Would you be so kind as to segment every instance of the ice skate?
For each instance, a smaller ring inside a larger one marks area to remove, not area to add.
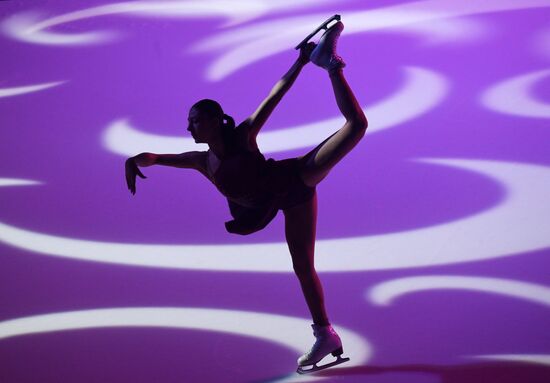
[[[338,335],[330,325],[324,326],[320,326],[313,324],[312,326],[316,340],[310,351],[303,355],[298,360],[298,366],[297,373],[304,374],[315,372],[349,361],[349,358],[342,358],[341,356],[343,353],[342,343]],[[336,357],[336,360],[326,364],[319,366],[316,364],[329,354]]]
[[[341,16],[337,14],[335,14],[320,25],[311,33],[294,48],[297,50],[299,50],[308,43],[311,38],[316,35],[319,31],[323,29],[326,30],[328,29],[328,24],[329,24],[333,21],[339,21],[341,20]]]
[[[343,22],[338,21],[325,32],[321,38],[318,44],[312,52],[309,59],[316,65],[324,68],[330,71],[345,67],[345,64],[342,58],[336,54],[336,47],[339,36],[344,27]]]

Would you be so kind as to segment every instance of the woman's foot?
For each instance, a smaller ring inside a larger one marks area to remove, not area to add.
[[[332,327],[331,325],[321,326],[314,324],[312,326],[316,340],[310,351],[301,356],[297,361],[299,368],[307,366],[313,366],[327,355],[331,353],[335,356],[340,356],[343,352],[342,347],[342,343],[338,335]]]
[[[336,54],[336,50],[337,42],[341,32],[344,28],[343,22],[338,21],[323,34],[318,44],[312,52],[309,59],[315,64],[328,70],[328,72],[345,67],[345,64],[342,58]]]

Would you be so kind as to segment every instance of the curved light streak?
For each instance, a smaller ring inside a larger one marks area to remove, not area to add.
[[[323,16],[319,14],[293,17],[252,24],[241,28],[224,31],[217,35],[205,39],[195,44],[190,50],[194,52],[214,51],[251,42],[257,39],[265,39],[283,32],[284,34],[291,33],[297,37],[300,29],[302,38],[318,25]],[[426,42],[431,43],[470,40],[484,34],[484,27],[474,20],[458,19],[456,20],[435,20],[429,23],[418,23],[391,25],[387,32],[404,32],[418,35],[423,38]],[[348,28],[348,18],[355,13],[345,13],[345,35],[349,28],[357,29],[353,24]],[[376,24],[374,29],[383,27],[383,25]],[[401,20],[400,12],[395,15]],[[291,25],[292,33],[287,29]],[[292,42],[287,38],[287,43]],[[284,49],[288,51],[288,46]],[[388,16],[387,20],[392,19]]]
[[[530,45],[535,53],[547,59],[550,59],[550,28],[546,27],[535,35],[532,40]]]
[[[425,35],[431,33],[442,34],[449,33],[449,28],[435,25],[427,29],[421,25],[417,29],[414,24],[426,24],[438,20],[467,16],[476,14],[523,9],[549,7],[550,3],[546,0],[526,0],[519,2],[515,0],[489,0],[474,2],[447,0],[428,0],[369,10],[352,12],[345,12],[345,36],[376,30],[392,30],[401,29],[408,34],[412,31]],[[219,36],[207,39],[196,46],[195,50],[215,50],[229,46],[227,50],[207,68],[206,77],[212,81],[218,81],[246,66],[272,55],[286,51],[310,32],[322,20],[326,19],[326,14],[320,14],[286,18],[245,27],[236,31],[224,32]],[[470,32],[466,29],[463,34],[468,36]]]
[[[471,18],[461,17],[463,18],[439,19],[424,23],[417,23],[401,25],[396,27],[391,27],[383,32],[387,33],[404,34],[404,33],[418,36],[423,44],[430,46],[440,44],[444,44],[448,47],[452,44],[462,44],[470,42],[474,42],[478,43],[491,37],[491,29],[486,24],[479,20]]]
[[[48,28],[48,23],[44,21],[40,22],[43,14],[36,12],[27,12],[18,14],[11,16],[3,22],[1,26],[5,34],[19,41],[44,45],[82,45],[96,43],[102,41],[114,40],[117,35],[112,32],[93,32],[75,33],[69,34],[52,32],[43,29]]]
[[[42,182],[38,181],[25,179],[7,178],[0,178],[0,187],[20,186],[24,186],[42,184]]]
[[[433,71],[416,67],[405,67],[405,80],[402,87],[398,92],[379,102],[364,109],[365,113],[371,122],[369,132],[378,131],[401,124],[417,117],[427,112],[442,101],[448,92],[449,85],[444,77]],[[141,132],[132,127],[127,119],[120,119],[110,124],[105,131],[103,138],[103,145],[112,152],[126,156],[130,156],[145,151],[172,153],[208,149],[205,144],[197,145],[192,138],[162,136]],[[344,117],[340,116],[304,125],[279,129],[275,131],[261,132],[258,137],[258,144],[263,153],[272,153],[314,146],[333,133],[345,123]]]
[[[536,284],[512,280],[496,278],[446,275],[432,275],[428,276],[418,276],[401,278],[383,282],[370,289],[367,296],[369,301],[374,304],[388,306],[396,299],[406,294],[432,290],[451,289],[470,290],[478,292],[483,292],[502,295],[519,299],[546,306],[550,306],[550,287]]]
[[[50,332],[112,327],[154,327],[214,331],[256,338],[286,347],[300,354],[309,349],[314,339],[307,330],[310,326],[310,320],[294,317],[256,312],[218,309],[166,307],[109,308],[55,313],[19,318],[0,322],[0,339],[32,334],[50,333]],[[346,354],[351,356],[351,360],[345,367],[362,365],[371,358],[371,346],[362,336],[348,329],[334,325],[346,347]],[[295,381],[292,375],[283,381]]]
[[[52,32],[47,29],[64,24],[100,16],[123,14],[152,17],[189,18],[224,17],[228,19],[227,25],[234,25],[275,11],[292,9],[328,1],[326,0],[283,0],[275,2],[264,0],[218,0],[208,1],[198,0],[176,1],[136,1],[115,3],[88,8],[41,20],[42,16],[38,13],[32,12],[17,14],[4,21],[3,29],[9,36],[25,42],[51,45],[79,45],[102,42],[115,38],[114,32],[90,32],[69,34]]]
[[[481,102],[487,107],[495,111],[500,113],[525,117],[529,117],[550,118],[550,103],[544,103],[535,99],[532,95],[532,87],[538,82],[550,75],[550,68],[521,75],[504,81],[492,87],[482,95]]]
[[[8,97],[20,95],[39,91],[58,86],[66,82],[67,81],[56,81],[58,82],[53,82],[37,84],[17,87],[5,88],[0,88],[0,98],[4,97]]]
[[[425,159],[427,163],[471,171],[490,177],[507,188],[506,198],[498,205],[474,215],[448,223],[408,231],[368,236],[320,240],[316,241],[316,270],[323,272],[361,271],[449,264],[514,255],[523,252],[550,247],[550,206],[546,192],[550,189],[550,167],[492,161],[453,159]],[[285,242],[235,245],[177,245],[113,243],[75,239],[39,233],[19,228],[0,222],[0,242],[26,250],[48,255],[82,260],[140,266],[224,271],[275,272],[292,272]]]
[[[378,284],[367,291],[366,297],[372,304],[387,306],[391,304],[398,298],[406,294],[435,290],[452,289],[467,290],[502,295],[550,307],[550,287],[526,282],[498,278],[443,275],[431,275],[429,276],[418,276],[401,278],[387,281]],[[530,363],[550,366],[550,355],[546,354],[495,354],[491,355],[476,355],[467,357],[476,359]]]
[[[471,356],[472,358],[488,360],[505,361],[519,362],[537,364],[541,365],[550,366],[550,355],[546,354],[494,354],[490,355],[481,355]]]

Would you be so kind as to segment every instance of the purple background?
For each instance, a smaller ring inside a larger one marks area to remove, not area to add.
[[[281,213],[267,229],[246,238],[226,234],[222,223],[230,218],[225,200],[203,176],[190,170],[156,167],[143,170],[149,179],[139,180],[134,198],[126,189],[123,173],[124,156],[108,150],[101,139],[110,123],[123,117],[148,134],[189,137],[185,130],[188,107],[199,98],[214,98],[238,121],[249,116],[297,56],[290,44],[288,50],[255,62],[216,82],[206,79],[206,68],[225,51],[194,52],[189,48],[211,36],[265,22],[311,14],[346,14],[408,3],[400,1],[347,1],[271,11],[241,23],[223,28],[225,17],[165,18],[118,14],[83,19],[48,28],[58,34],[108,30],[119,33],[119,39],[91,44],[51,45],[20,41],[4,30],[0,36],[0,89],[57,81],[67,81],[58,86],[32,93],[0,98],[1,177],[41,181],[40,185],[1,187],[1,223],[34,232],[93,241],[153,244],[240,244],[284,241],[284,221]],[[347,63],[346,76],[362,106],[369,106],[398,92],[404,83],[403,67],[412,66],[433,70],[445,77],[450,87],[445,98],[425,114],[377,132],[377,121],[371,119],[368,134],[319,186],[318,240],[404,232],[449,223],[478,214],[506,203],[507,187],[481,173],[416,161],[421,158],[451,158],[485,160],[549,167],[550,118],[501,114],[481,104],[481,95],[489,88],[512,77],[550,68],[549,11],[545,7],[471,14],[457,18],[480,28],[475,37],[431,42],[404,29],[379,29],[342,35],[338,48]],[[403,277],[441,275],[485,277],[525,282],[549,288],[550,239],[544,248],[531,248],[526,238],[525,251],[485,260],[419,267],[366,271],[321,273],[329,315],[334,322],[364,336],[372,347],[372,356],[366,365],[326,371],[327,381],[372,382],[541,382],[550,379],[549,367],[543,364],[477,360],[466,356],[504,354],[550,355],[549,307],[500,294],[490,294],[468,290],[437,290],[411,294],[386,307],[369,303],[364,294],[379,283]],[[0,382],[95,382],[270,381],[293,373],[297,355],[293,350],[258,339],[216,332],[162,328],[108,327],[38,334],[0,339]],[[49,313],[116,307],[202,307],[249,311],[308,318],[307,309],[288,259],[288,273],[223,272],[131,266],[52,257],[1,242],[0,247],[0,321]],[[326,72],[309,64],[265,126],[265,132],[335,117],[338,113]],[[90,7],[91,2],[1,1],[0,23],[26,11],[40,11],[43,19]],[[533,97],[550,107],[550,78],[546,77],[532,87]],[[302,155],[310,147],[265,154],[278,159]],[[510,233],[533,229],[528,223],[510,222]],[[545,31],[548,44],[545,51],[534,42]]]

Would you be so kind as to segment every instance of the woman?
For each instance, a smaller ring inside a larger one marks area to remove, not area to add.
[[[311,372],[329,365],[319,367],[315,364],[330,353],[338,358],[332,365],[348,360],[339,357],[343,353],[341,340],[331,326],[325,308],[322,287],[314,266],[314,252],[317,205],[315,187],[329,172],[364,136],[367,126],[367,120],[346,81],[343,74],[344,62],[336,53],[336,43],[344,26],[340,21],[325,32],[317,45],[309,43],[303,47],[297,60],[283,77],[274,87],[269,95],[249,118],[236,127],[232,118],[223,113],[221,106],[213,100],[200,100],[189,111],[189,131],[197,143],[207,143],[210,149],[205,152],[196,151],[179,154],[164,154],[142,153],[126,160],[126,178],[129,189],[134,195],[136,175],[145,178],[138,167],[161,165],[196,169],[206,176],[227,198],[233,219],[225,224],[228,232],[240,234],[249,234],[264,228],[274,217],[279,210],[283,211],[285,218],[285,233],[295,272],[298,278],[314,322],[312,326],[316,340],[311,350],[298,359],[298,372]],[[304,156],[278,161],[272,159],[266,160],[259,150],[256,141],[256,136],[276,106],[295,81],[301,70],[310,61],[327,70],[332,84],[337,104],[346,121],[341,128]]]

